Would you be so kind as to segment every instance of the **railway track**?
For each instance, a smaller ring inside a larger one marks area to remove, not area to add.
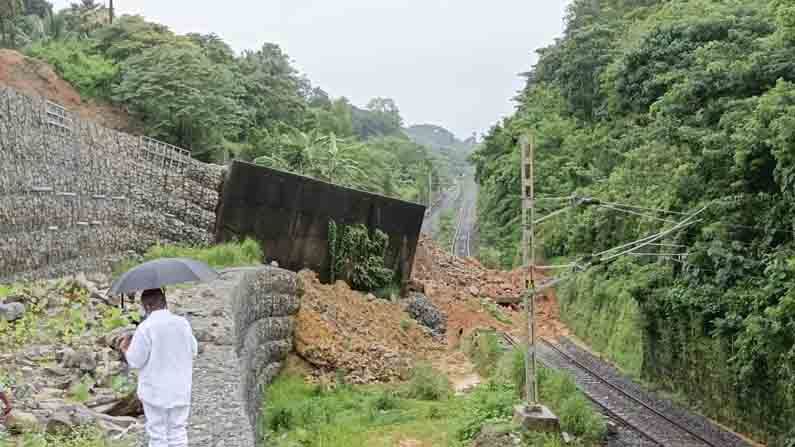
[[[471,245],[472,234],[476,217],[475,214],[475,206],[477,194],[474,183],[472,185],[462,186],[461,199],[461,206],[459,210],[453,239],[451,249],[451,254],[461,257],[468,257],[472,255]]]
[[[601,409],[604,414],[627,429],[639,435],[640,441],[631,445],[647,445],[671,447],[722,447],[726,444],[709,439],[676,419],[662,412],[610,381],[557,346],[544,339],[539,339],[537,350],[538,358],[545,366],[567,371],[573,376],[578,385],[590,400]],[[511,345],[516,345],[516,340],[506,334],[506,341]]]

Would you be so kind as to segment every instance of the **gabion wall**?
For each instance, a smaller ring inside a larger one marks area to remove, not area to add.
[[[0,85],[0,283],[26,278],[45,278],[82,271],[107,270],[111,261],[130,251],[141,251],[157,242],[208,244],[213,241],[219,193],[224,176],[223,168],[194,161],[186,151],[151,139],[124,134],[75,117],[66,110],[42,99],[29,97]]]

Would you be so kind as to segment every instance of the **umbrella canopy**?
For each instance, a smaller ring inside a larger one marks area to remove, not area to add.
[[[161,288],[165,286],[189,282],[208,282],[218,278],[219,274],[205,263],[191,259],[181,258],[165,258],[146,262],[128,271],[116,280],[108,291],[109,295],[127,294],[142,290]]]

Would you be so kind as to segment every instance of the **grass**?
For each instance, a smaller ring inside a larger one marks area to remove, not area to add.
[[[94,384],[92,379],[86,375],[80,382],[74,384],[69,390],[69,399],[75,402],[79,403],[83,403],[88,401],[90,397],[90,391]]]
[[[282,375],[269,387],[263,408],[262,429],[268,444],[278,447],[343,447],[359,445],[382,447],[399,445],[401,440],[412,439],[424,445],[459,447],[470,446],[485,425],[504,427],[516,433],[520,430],[512,426],[513,406],[520,401],[520,392],[524,382],[523,351],[517,349],[498,353],[497,360],[491,364],[490,380],[463,396],[452,395],[447,378],[426,365],[418,365],[410,381],[401,385],[377,385],[353,386],[339,382],[331,389],[305,383],[302,378],[294,375]],[[605,430],[604,423],[567,375],[544,369],[540,374],[540,391],[543,402],[551,407],[560,416],[563,429],[579,438],[571,446],[600,446]],[[564,444],[558,435],[525,434],[522,445],[526,447],[558,447]],[[487,333],[480,338],[491,340]]]
[[[605,279],[589,272],[578,277],[573,281],[562,286],[558,294],[561,310],[561,318],[576,335],[587,342],[592,349],[605,355],[618,365],[622,371],[633,377],[639,377],[643,364],[643,321],[639,305],[633,298],[630,292],[634,286],[631,279],[620,277]]]
[[[28,433],[16,438],[0,435],[0,447],[107,447],[130,447],[132,443],[123,441],[110,441],[105,438],[99,429],[92,427],[84,427],[58,434]]]
[[[264,258],[263,252],[258,242],[247,237],[243,242],[234,242],[215,245],[208,247],[197,247],[182,245],[156,245],[148,249],[143,255],[144,261],[162,258],[188,258],[203,261],[215,269],[261,264]],[[118,264],[113,272],[117,275],[126,271],[135,266],[136,262],[129,260]]]
[[[499,305],[492,300],[488,298],[481,298],[481,304],[486,311],[494,318],[498,321],[504,324],[512,324],[512,320],[504,314]]]
[[[323,447],[363,445],[378,447],[394,446],[400,439],[409,438],[423,439],[433,445],[449,445],[451,431],[439,426],[439,422],[459,410],[452,400],[424,400],[404,398],[399,387],[386,385],[364,386],[337,386],[333,390],[305,383],[302,378],[295,376],[282,376],[273,383],[266,394],[268,398],[264,408],[263,429],[269,440],[268,444],[280,447]]]
[[[588,444],[597,444],[604,436],[606,432],[605,420],[594,410],[586,396],[577,387],[570,374],[542,367],[538,370],[538,378],[539,400],[546,405],[559,417],[562,430],[582,439]],[[517,347],[505,353],[498,363],[494,374],[500,381],[512,383],[517,393],[525,387],[524,357],[524,349]]]
[[[466,341],[464,347],[468,355],[474,364],[477,372],[484,377],[491,377],[495,371],[495,366],[502,355],[502,348],[499,343],[497,334],[493,332],[478,331]]]
[[[438,401],[448,399],[452,394],[452,386],[448,378],[443,374],[426,364],[418,364],[412,370],[410,379],[403,394],[407,398],[429,401]]]

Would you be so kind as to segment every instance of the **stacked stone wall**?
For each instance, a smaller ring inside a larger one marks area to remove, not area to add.
[[[295,326],[294,317],[299,311],[304,289],[297,275],[291,271],[270,267],[263,268],[245,273],[233,294],[233,311],[236,352],[240,362],[241,378],[241,391],[245,404],[247,415],[254,430],[254,436],[260,446],[263,439],[262,406],[266,398],[266,389],[279,373],[288,355],[293,350],[293,338]]]
[[[78,118],[42,99],[23,95],[0,85],[0,281],[57,276],[79,270],[107,270],[112,261],[131,251],[141,251],[155,243],[209,244],[213,242],[219,194],[224,177],[224,168],[194,161],[183,151],[155,141],[118,132]]]

